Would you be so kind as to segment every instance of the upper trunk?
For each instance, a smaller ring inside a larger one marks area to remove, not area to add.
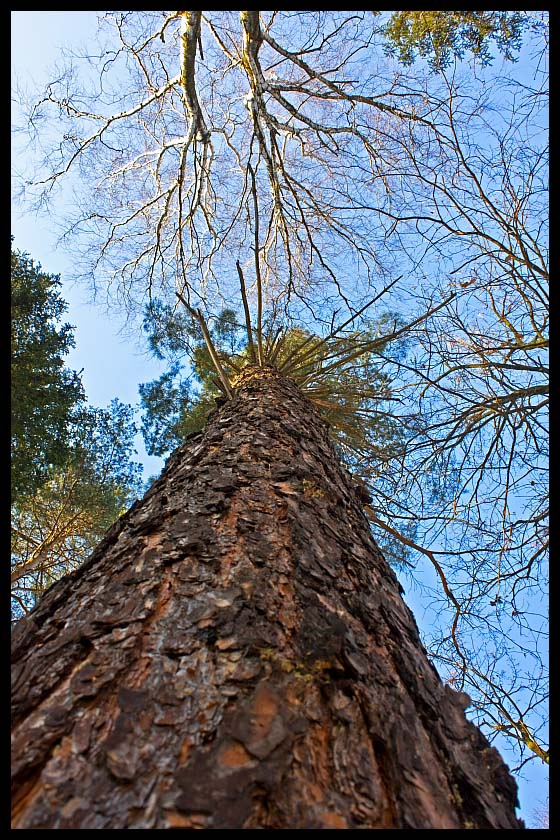
[[[234,394],[210,419],[205,430],[180,446],[148,493],[113,528],[82,568],[53,586],[30,616],[17,624],[13,642],[14,828],[523,828],[515,818],[516,786],[498,754],[465,716],[458,695],[442,683],[421,646],[414,619],[401,598],[397,579],[377,548],[348,473],[339,465],[324,423],[296,386],[270,369],[247,369]]]

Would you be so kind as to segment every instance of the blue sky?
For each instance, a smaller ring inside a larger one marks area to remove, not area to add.
[[[70,352],[66,362],[72,369],[83,370],[82,379],[91,405],[106,406],[114,396],[124,402],[136,404],[138,400],[138,384],[155,378],[164,370],[162,365],[131,344],[130,340],[121,334],[122,321],[117,317],[110,319],[104,311],[89,302],[87,289],[65,283],[65,276],[70,273],[71,259],[57,244],[57,237],[47,216],[35,217],[14,206],[11,231],[15,238],[14,244],[17,249],[28,253],[47,273],[60,274],[63,282],[62,295],[70,306],[65,319],[75,326],[76,348]],[[97,12],[24,11],[12,13],[12,77],[25,84],[46,82],[61,47],[84,44],[95,33]],[[547,796],[547,771],[540,762],[534,761],[527,768],[524,779],[519,780],[521,808],[520,815],[531,825],[534,811]],[[424,613],[424,605],[410,581],[403,581],[406,589],[406,599],[420,626],[429,622],[429,615]],[[140,434],[137,438],[138,459],[143,465],[146,478],[161,470],[163,459],[147,456]],[[13,165],[17,167],[21,147],[16,139],[13,148]],[[428,585],[433,585],[428,571],[425,579]],[[13,116],[17,121],[17,105]]]

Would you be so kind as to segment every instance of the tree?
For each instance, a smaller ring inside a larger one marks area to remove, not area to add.
[[[360,474],[364,462],[371,463],[372,452],[376,453],[376,470],[369,469],[366,481],[380,492],[382,485],[392,485],[387,469],[396,452],[402,451],[407,431],[390,412],[392,396],[391,383],[399,361],[406,353],[406,340],[394,340],[388,352],[383,335],[390,335],[403,324],[396,314],[385,313],[374,321],[364,323],[359,335],[350,333],[341,338],[334,335],[326,341],[306,330],[277,328],[274,322],[263,325],[263,354],[265,362],[292,374],[303,387],[328,425],[338,456],[363,487],[362,494],[370,494]],[[168,455],[190,434],[200,431],[224,392],[199,323],[186,313],[178,313],[158,301],[149,307],[144,323],[152,351],[160,361],[166,360],[170,366],[156,381],[139,385],[143,415],[142,430],[148,454]],[[251,358],[247,325],[238,323],[234,310],[226,309],[219,313],[208,328],[209,338],[224,368],[236,372]],[[374,526],[374,534],[386,558],[396,565],[412,565],[409,547]],[[412,525],[404,529],[412,540],[416,534]],[[192,372],[186,375],[185,363]],[[388,358],[378,356],[385,351]]]
[[[296,384],[271,368],[249,364],[234,382],[232,395],[197,433],[176,451],[151,489],[113,528],[84,565],[50,589],[32,615],[19,622],[14,633],[14,749],[13,828],[523,828],[514,816],[515,784],[498,755],[463,713],[469,698],[442,684],[422,649],[414,619],[400,597],[398,581],[375,545],[353,484],[338,463],[326,426]]]
[[[534,56],[535,80],[519,82],[482,67],[466,73],[458,61],[436,74],[384,60],[385,37],[370,12],[113,13],[100,21],[107,43],[89,63],[99,69],[99,86],[77,90],[74,70],[60,74],[28,112],[31,139],[39,138],[49,114],[64,126],[28,186],[40,208],[75,169],[88,176],[75,182],[79,203],[66,231],[82,237],[79,271],[98,291],[103,280],[111,306],[124,305],[130,328],[158,300],[177,307],[181,298],[203,333],[224,304],[245,321],[252,362],[264,363],[267,320],[281,331],[306,330],[322,342],[352,340],[330,368],[342,377],[356,355],[368,349],[366,308],[381,299],[386,310],[399,310],[405,329],[386,330],[385,346],[406,334],[413,351],[400,361],[391,389],[394,399],[391,417],[413,432],[379,473],[379,452],[361,452],[358,467],[370,490],[369,519],[430,562],[438,588],[430,651],[450,683],[473,694],[475,713],[491,739],[503,732],[519,750],[518,767],[531,757],[546,760],[542,593],[546,583],[546,516],[542,469],[546,455],[547,234],[546,213],[546,45],[537,44],[546,29],[523,23]],[[229,401],[235,372],[215,355],[215,376]],[[450,28],[449,56],[460,48],[464,30]],[[352,407],[341,420],[352,423]]]
[[[416,380],[410,418],[417,430],[408,439],[399,484],[414,505],[404,504],[397,518],[416,520],[420,545],[426,548],[441,534],[430,554],[455,612],[450,633],[447,615],[440,630],[435,612],[431,648],[436,661],[475,697],[478,721],[518,742],[519,766],[528,760],[528,751],[547,763],[546,733],[547,660],[545,603],[548,580],[548,295],[546,81],[537,77],[533,90],[504,79],[499,89],[505,109],[488,108],[487,92],[470,90],[453,75],[444,75],[446,109],[441,112],[437,130],[438,160],[422,153],[432,133],[419,126],[411,130],[402,161],[387,179],[392,202],[377,205],[389,225],[399,225],[403,250],[412,230],[421,237],[431,255],[429,266],[444,295],[454,287],[461,293],[416,335],[415,354],[402,362]],[[433,475],[438,471],[448,478],[447,492],[431,500],[423,491],[422,472]]]
[[[493,11],[400,11],[393,13],[384,30],[390,52],[397,54],[403,63],[409,65],[413,63],[417,55],[428,59],[433,69],[438,70],[447,68],[454,57],[462,58],[466,50],[484,64],[491,62],[490,42],[494,41],[499,50],[510,61],[521,45],[523,28],[527,25],[526,15],[521,12]]]
[[[135,431],[132,408],[115,400],[107,410],[87,406],[80,375],[65,366],[64,357],[75,343],[72,326],[58,323],[68,308],[59,291],[60,277],[43,273],[28,255],[11,250],[12,442],[11,573],[13,616],[15,620],[30,611],[50,584],[79,565],[88,555],[109,527],[129,506],[139,488],[139,465],[131,462]]]
[[[199,323],[188,315],[184,316],[156,301],[147,311],[144,323],[152,353],[161,361],[166,360],[169,366],[159,379],[139,386],[143,416],[142,430],[148,454],[161,456],[168,455],[190,434],[201,430],[209,414],[216,407],[216,399],[223,393]],[[230,309],[223,309],[216,318],[214,326],[209,328],[212,340],[223,359],[226,353],[230,363],[234,355],[245,350],[247,339],[243,336],[234,311]],[[188,376],[185,369],[185,361],[192,370],[192,375]]]
[[[11,431],[12,501],[20,500],[36,491],[43,481],[50,465],[57,466],[63,462],[68,452],[68,429],[72,412],[85,399],[79,375],[64,365],[64,357],[75,344],[70,324],[56,325],[68,307],[58,291],[61,284],[59,276],[48,275],[25,254],[12,250],[11,256]]]
[[[132,463],[133,438],[136,430],[133,420],[133,409],[115,399],[108,410],[84,407],[74,414],[65,441],[67,452],[64,462],[49,469],[42,483],[32,494],[12,505],[11,581],[14,619],[30,612],[46,589],[59,578],[77,568],[85,560],[108,529],[126,510],[139,490],[140,465]]]

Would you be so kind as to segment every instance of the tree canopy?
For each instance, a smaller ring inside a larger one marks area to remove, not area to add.
[[[374,352],[377,370],[390,370],[388,420],[407,430],[385,461],[369,440],[356,457],[356,470],[369,485],[371,522],[408,546],[429,570],[424,583],[431,602],[431,626],[424,642],[449,683],[473,696],[473,714],[491,738],[506,736],[514,747],[518,768],[533,757],[546,761],[546,619],[542,605],[547,583],[547,398],[548,392],[547,13],[487,12],[401,12],[383,24],[373,11],[185,12],[111,12],[100,18],[99,45],[80,66],[76,57],[30,105],[26,124],[31,144],[42,142],[24,191],[38,209],[48,205],[59,185],[71,178],[78,199],[65,228],[80,250],[77,273],[126,316],[131,332],[148,318],[156,347],[161,313],[188,312],[191,321],[175,333],[196,369],[203,351],[212,359],[214,386],[227,398],[235,386],[235,353],[256,364],[277,363],[320,401],[330,389],[343,423],[356,427],[356,401],[340,402],[332,384],[355,387],[358,360]],[[167,447],[189,429],[175,407],[192,396],[176,368],[141,394],[154,419],[152,447]],[[226,357],[213,324],[226,308],[245,329],[243,348]],[[514,64],[489,63],[492,45],[509,60],[522,44],[530,69],[516,78]],[[278,362],[290,336],[302,336],[291,362]],[[399,314],[373,337],[370,326],[383,311]],[[406,337],[408,350],[398,358],[390,348]],[[431,68],[412,63],[416,55],[426,58]]]
[[[491,49],[492,42],[507,59],[513,60],[522,43],[522,32],[528,20],[523,12],[491,11],[403,11],[393,12],[384,30],[388,43],[389,52],[398,55],[400,61],[406,65],[412,64],[417,56],[427,59],[434,70],[446,69],[454,58],[463,58],[466,53],[472,53],[483,65],[492,62]]]
[[[388,359],[376,355],[386,347],[379,338],[387,329],[399,326],[399,317],[385,313],[374,322],[364,324],[359,334],[325,340],[307,330],[295,327],[285,331],[263,325],[263,363],[276,367],[297,381],[328,424],[332,439],[343,462],[358,478],[364,461],[375,464],[376,476],[369,472],[368,481],[388,484],[390,480],[386,473],[396,452],[404,450],[407,430],[391,412],[391,374],[396,372],[396,361],[406,354],[405,339],[393,342]],[[199,322],[189,316],[158,303],[151,307],[144,322],[152,352],[161,360],[166,359],[170,367],[156,380],[139,386],[143,415],[142,430],[148,454],[167,455],[189,436],[201,430],[209,416],[223,398],[224,388],[219,379]],[[223,367],[234,376],[252,358],[245,324],[238,323],[234,310],[224,309],[213,320],[208,329],[208,337]],[[390,562],[411,564],[409,547],[375,527],[377,539]],[[414,523],[406,531],[411,538],[415,535]]]
[[[60,277],[46,274],[25,254],[12,250],[11,257],[11,419],[12,501],[33,493],[42,483],[50,465],[55,466],[63,462],[68,452],[68,433],[72,411],[84,401],[84,393],[79,375],[65,366],[64,357],[74,344],[72,326],[58,323],[68,308],[59,291],[61,284]]]
[[[79,374],[65,367],[64,357],[74,344],[73,327],[58,322],[68,308],[60,293],[61,278],[43,273],[28,256],[12,251],[12,438],[11,579],[14,617],[18,618],[30,610],[50,584],[79,565],[111,525],[129,506],[139,488],[140,465],[131,460],[135,430],[133,408],[114,400],[108,410],[88,406]]]

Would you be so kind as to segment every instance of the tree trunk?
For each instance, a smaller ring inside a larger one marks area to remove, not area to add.
[[[249,368],[242,375],[233,399],[214,412],[203,433],[191,437],[173,454],[160,478],[112,529],[83,567],[52,586],[32,614],[18,623],[13,634],[13,828],[264,828],[268,829],[373,828],[524,828],[515,816],[516,785],[497,752],[465,717],[460,696],[441,682],[421,645],[414,619],[401,598],[397,579],[377,548],[349,474],[339,465],[323,421],[294,384],[270,369]]]

